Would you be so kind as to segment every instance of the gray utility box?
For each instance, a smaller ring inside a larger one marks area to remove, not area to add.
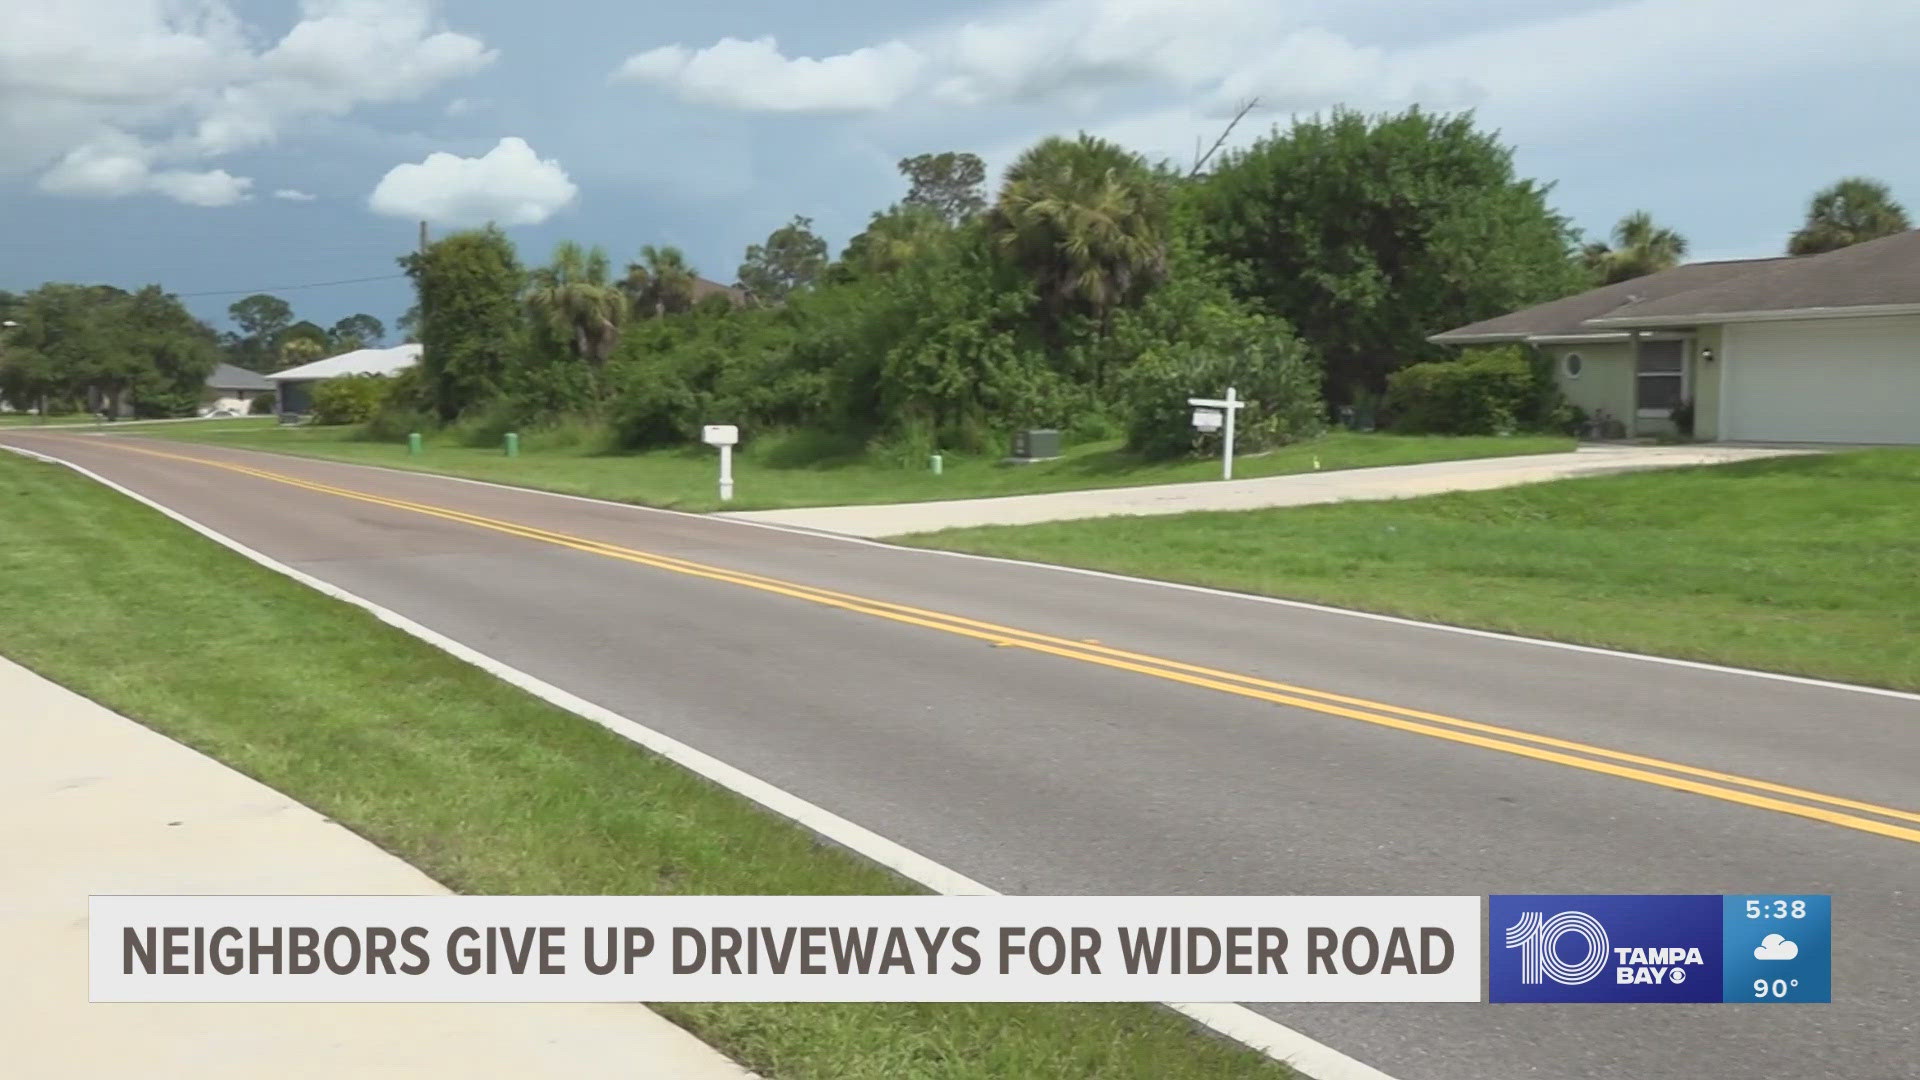
[[[1061,456],[1061,431],[1050,429],[1028,429],[1016,432],[1014,436],[1012,456],[1020,460],[1041,460]]]

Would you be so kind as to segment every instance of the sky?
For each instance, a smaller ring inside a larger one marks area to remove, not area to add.
[[[996,173],[1039,137],[1085,131],[1186,163],[1245,99],[1262,102],[1229,143],[1243,145],[1295,116],[1334,108],[1471,110],[1514,148],[1519,172],[1554,184],[1552,203],[1591,236],[1638,208],[1689,237],[1694,259],[1780,254],[1814,190],[1845,175],[1877,176],[1920,213],[1920,4],[1905,0],[1148,0],[1038,0],[1016,3],[571,0],[542,4],[448,0],[9,0],[0,34],[0,288],[21,291],[48,280],[162,285],[222,329],[228,304],[251,291],[275,292],[322,326],[361,310],[392,324],[412,300],[394,259],[415,245],[421,219],[433,234],[496,220],[531,264],[565,238],[603,246],[620,266],[647,244],[677,244],[705,276],[730,283],[745,247],[799,213],[837,249],[905,190],[894,162],[917,152],[972,150]]]

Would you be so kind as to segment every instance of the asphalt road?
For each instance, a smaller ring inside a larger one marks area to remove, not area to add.
[[[1003,891],[1033,893],[1252,894],[1480,894],[1492,892],[1805,892],[1834,894],[1833,1006],[1262,1006],[1278,1020],[1401,1079],[1915,1077],[1920,1067],[1920,701],[1593,653],[1062,572],[864,544],[351,466],[147,440],[5,432],[0,439],[70,459],[247,544],[598,703],[633,717]],[[622,557],[153,453],[202,458],[625,547],[646,557]]]

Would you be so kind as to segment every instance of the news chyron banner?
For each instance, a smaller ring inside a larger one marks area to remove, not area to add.
[[[1825,895],[1494,895],[1489,898],[1489,999],[1494,1002],[1683,1002],[1826,1003],[1831,1001],[1831,902]]]
[[[714,896],[658,897],[93,896],[90,905],[90,984],[94,1002],[837,1002],[1479,1002],[1484,984],[1481,896],[1317,897]]]

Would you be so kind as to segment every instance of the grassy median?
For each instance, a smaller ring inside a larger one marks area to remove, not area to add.
[[[509,460],[499,446],[470,447],[451,437],[428,437],[422,455],[412,457],[404,444],[364,440],[352,427],[291,427],[255,419],[150,427],[141,435],[439,473],[639,504],[695,511],[717,510],[717,452],[704,446],[630,453],[608,452],[589,431],[529,432],[518,457]],[[774,434],[742,446],[735,459],[737,490],[728,510],[930,501],[1218,479],[1218,460],[1146,461],[1124,451],[1116,440],[1070,446],[1060,459],[1021,465],[1006,464],[998,457],[944,455],[941,475],[933,475],[927,461],[896,462],[881,454],[836,445],[815,434]],[[1236,460],[1236,477],[1247,478],[1304,472],[1573,450],[1574,441],[1560,436],[1437,437],[1337,432],[1313,440]]]
[[[1920,691],[1920,450],[1887,449],[1559,481],[1492,491],[1312,507],[960,529],[906,538],[905,542],[1194,583],[1559,640]]]
[[[588,722],[525,694],[348,606],[257,566],[67,469],[0,453],[0,653],[239,769],[339,821],[460,892],[495,894],[899,894],[917,888]],[[781,1080],[1100,1077],[1164,1080],[1293,1075],[1260,1055],[1201,1033],[1172,1012],[1145,1005],[711,1005],[662,1005],[659,1010],[763,1075]]]

